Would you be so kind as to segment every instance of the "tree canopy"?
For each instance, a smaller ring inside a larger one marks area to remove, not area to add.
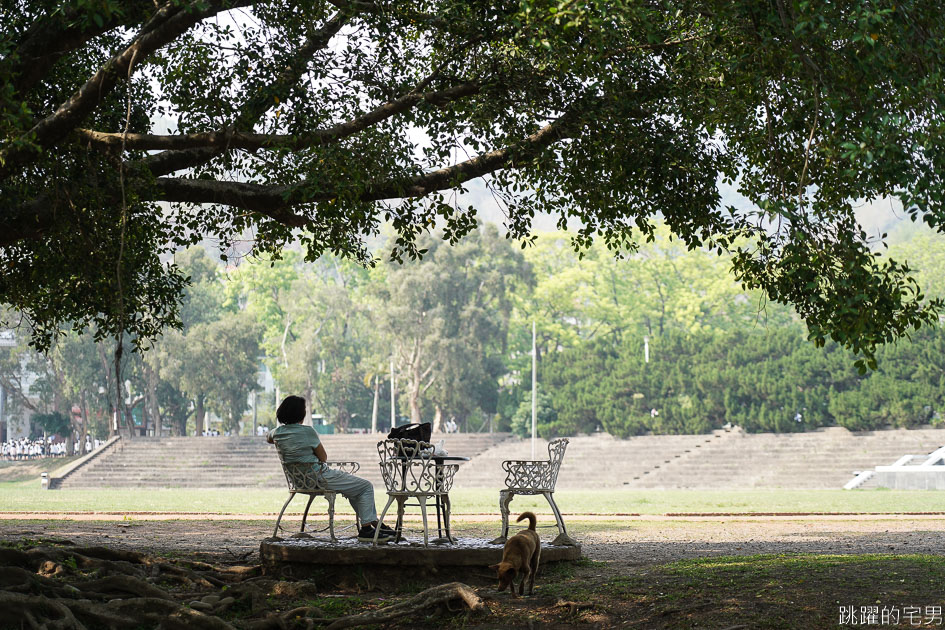
[[[662,2],[523,0],[299,0],[15,0],[0,8],[0,297],[34,322],[36,343],[44,348],[64,323],[93,328],[100,337],[126,331],[142,342],[178,319],[185,274],[165,261],[167,253],[207,237],[228,244],[249,237],[256,252],[277,253],[290,240],[301,239],[309,261],[327,251],[369,261],[368,240],[388,221],[399,235],[390,256],[397,260],[422,254],[419,237],[438,221],[450,243],[474,229],[476,208],[458,206],[456,193],[480,177],[505,207],[509,236],[525,240],[537,211],[580,224],[573,245],[586,248],[595,237],[619,252],[653,235],[656,216],[688,247],[704,245],[734,254],[733,268],[740,281],[796,308],[817,344],[833,339],[871,358],[874,347],[933,319],[940,302],[926,300],[904,265],[877,254],[854,220],[853,202],[897,195],[909,214],[939,229],[945,220],[942,116],[945,18],[937,1],[813,3],[799,0]],[[717,190],[720,180],[733,184],[754,209],[726,208]]]

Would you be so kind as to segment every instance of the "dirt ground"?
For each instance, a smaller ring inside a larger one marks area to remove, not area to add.
[[[633,567],[697,558],[763,554],[945,554],[945,517],[938,515],[795,516],[637,517],[571,517],[568,521],[569,532],[581,542],[586,559]],[[228,520],[221,516],[184,515],[170,519],[165,515],[43,515],[28,519],[10,513],[0,515],[0,540],[47,537],[68,539],[80,545],[106,545],[164,554],[199,554],[224,560],[231,556],[256,558],[260,541],[271,534],[274,520],[251,517]],[[464,536],[492,538],[499,532],[497,525],[467,519],[456,519],[454,531]],[[545,541],[553,538],[557,530],[545,527],[540,532]],[[349,525],[341,524],[340,536],[354,534]],[[286,529],[291,532],[299,523],[285,518]],[[310,523],[319,528],[322,519],[318,514]],[[408,528],[418,525],[408,521]]]
[[[484,608],[472,616],[454,602],[438,608],[420,608],[406,616],[373,627],[418,628],[464,627],[477,629],[626,628],[844,628],[844,612],[874,607],[877,615],[896,612],[896,622],[860,624],[886,629],[935,624],[941,617],[945,576],[945,519],[940,515],[754,516],[714,516],[704,517],[570,517],[569,533],[583,544],[584,561],[542,566],[533,597],[517,598],[496,591],[488,568],[471,569],[459,578],[481,598]],[[71,560],[69,549],[93,548],[145,553],[161,559],[164,573],[176,566],[217,567],[217,576],[226,576],[227,567],[242,570],[257,567],[259,542],[272,533],[273,518],[184,515],[131,514],[36,515],[32,518],[0,513],[0,548],[45,550]],[[320,628],[344,615],[378,613],[426,593],[431,584],[409,574],[381,588],[357,582],[344,586],[297,581],[290,585],[262,577],[248,580],[267,593],[263,612],[244,607],[216,614],[232,628]],[[226,591],[168,589],[175,615],[191,615],[195,630],[209,617],[194,617],[195,597],[215,598],[238,593],[239,584]],[[493,538],[498,531],[497,523],[469,515],[456,521],[453,531],[465,537]],[[87,575],[61,561],[72,585],[103,584],[98,573]],[[540,532],[544,540],[552,539],[557,531],[550,527]],[[351,528],[338,531],[339,536],[354,535]],[[291,533],[298,521],[284,521]],[[324,519],[316,515],[316,528]]]

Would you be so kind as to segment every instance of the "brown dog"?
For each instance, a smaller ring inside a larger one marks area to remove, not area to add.
[[[536,516],[531,512],[523,512],[515,522],[520,522],[527,518],[529,522],[528,529],[520,531],[505,543],[501,562],[488,568],[496,570],[499,581],[498,592],[508,587],[513,597],[515,596],[514,579],[521,573],[521,581],[519,585],[518,594],[523,595],[525,580],[529,581],[528,595],[533,593],[535,576],[539,565],[541,549],[540,539],[536,531]]]

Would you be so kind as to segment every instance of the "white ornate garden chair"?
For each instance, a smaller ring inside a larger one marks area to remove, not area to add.
[[[444,522],[448,533],[450,508],[448,493],[451,489],[458,464],[437,464],[433,454],[433,444],[403,439],[388,439],[376,443],[380,459],[379,464],[389,499],[380,516],[374,539],[375,546],[385,517],[393,501],[397,502],[396,542],[402,540],[402,530],[404,510],[406,501],[413,498],[418,500],[423,522],[424,546],[428,546],[429,540],[426,502],[428,498],[440,499],[443,507]]]
[[[325,489],[321,486],[319,477],[311,463],[283,463],[280,453],[280,461],[287,481],[289,496],[281,510],[274,529],[273,537],[277,537],[282,517],[289,504],[298,493],[309,497],[302,519],[300,533],[304,533],[309,508],[316,496],[323,496],[328,501],[328,522],[329,537],[332,542],[337,542],[334,531],[334,510],[337,491]],[[359,463],[351,461],[324,462],[329,468],[353,474],[357,472],[360,467]]]
[[[509,505],[515,495],[543,495],[550,505],[555,516],[559,534],[551,544],[556,545],[578,545],[567,533],[564,522],[553,496],[558,475],[569,441],[567,438],[557,438],[548,443],[549,460],[507,460],[502,463],[502,467],[506,472],[505,489],[500,490],[499,505],[502,518],[502,535],[491,542],[495,544],[504,544],[508,538],[509,522]]]

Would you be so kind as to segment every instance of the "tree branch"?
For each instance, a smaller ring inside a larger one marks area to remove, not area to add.
[[[537,156],[546,148],[576,131],[578,119],[573,113],[567,113],[519,142],[444,168],[408,178],[382,181],[368,186],[360,197],[360,201],[377,201],[387,199],[422,196],[436,191],[450,189],[470,180],[503,168],[518,168]],[[323,182],[302,182],[290,185],[267,185],[199,179],[157,178],[155,200],[174,202],[224,204],[258,212],[290,227],[303,227],[311,222],[309,218],[287,211],[291,206],[312,202],[327,201],[337,197],[336,191],[314,192],[308,190],[314,185],[322,186]]]
[[[15,50],[7,57],[9,74],[14,91],[23,95],[47,75],[52,66],[65,54],[79,48],[92,39],[119,26],[132,24],[143,20],[154,7],[153,0],[128,0],[125,4],[123,13],[115,12],[99,26],[90,20],[81,26],[79,12],[73,9],[66,9],[51,16],[45,15],[36,21],[27,31]]]
[[[28,409],[34,412],[38,412],[38,408],[31,402],[24,392],[21,384],[5,377],[0,376],[0,385],[2,385],[5,390],[11,393]]]
[[[384,14],[384,8],[372,1],[356,0],[329,0],[330,4],[342,10],[350,11],[355,10],[361,13],[380,15]],[[401,12],[401,16],[412,21],[425,23],[435,27],[445,29],[450,26],[450,22],[441,16],[420,11],[412,10],[405,6],[402,6],[397,8]]]
[[[349,18],[347,13],[339,12],[324,25],[310,35],[296,53],[288,60],[285,68],[270,85],[268,90],[264,90],[266,98],[251,98],[244,103],[238,116],[226,133],[251,131],[257,121],[274,105],[273,95],[285,100],[291,87],[295,85],[305,73],[309,60],[317,51],[326,47],[334,35],[339,31]],[[159,177],[176,171],[201,165],[219,154],[223,151],[225,147],[210,146],[181,150],[170,150],[144,158],[139,162],[150,170],[152,174]]]
[[[253,151],[260,149],[281,148],[299,149],[330,144],[355,134],[393,116],[408,110],[423,100],[438,106],[478,93],[480,87],[470,82],[446,89],[424,93],[412,92],[398,99],[385,103],[370,111],[349,121],[301,135],[281,134],[258,134],[231,130],[175,135],[129,134],[124,140],[124,147],[129,150],[182,150],[204,148],[223,150],[238,149]],[[76,129],[77,135],[83,140],[102,147],[115,148],[123,145],[123,133],[107,133],[84,129]]]
[[[81,122],[114,88],[119,82],[130,76],[134,64],[139,64],[154,52],[176,38],[202,20],[227,9],[251,4],[252,0],[235,0],[229,1],[213,0],[208,2],[194,3],[186,10],[180,10],[170,5],[163,6],[141,30],[132,43],[120,53],[114,56],[76,92],[52,114],[43,119],[16,141],[8,144],[7,148],[0,152],[0,180],[25,163],[40,149],[51,147],[61,140]]]

